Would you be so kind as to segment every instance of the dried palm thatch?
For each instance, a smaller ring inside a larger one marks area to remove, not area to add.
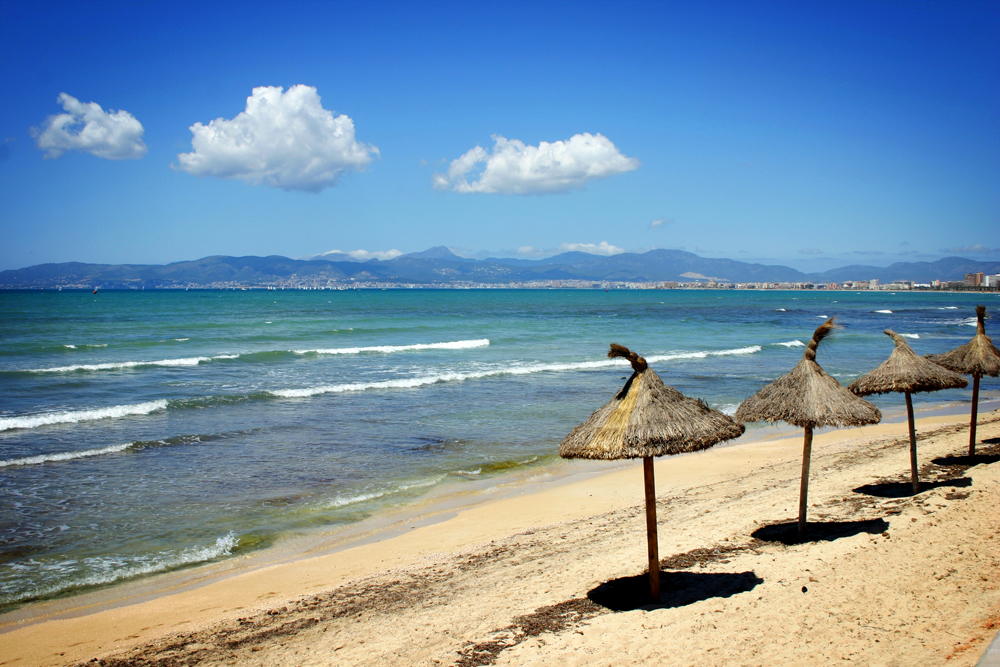
[[[618,394],[566,437],[559,447],[560,457],[614,460],[653,457],[698,451],[743,434],[744,428],[729,417],[709,407],[704,401],[687,397],[671,387],[666,386],[654,371],[645,366],[645,360],[637,356],[632,367],[638,367]],[[613,346],[608,356],[627,356],[616,353],[618,346]]]
[[[762,421],[774,422],[783,421],[800,427],[817,428],[827,426],[857,426],[879,422],[881,418],[879,410],[871,403],[859,398],[848,391],[835,379],[824,372],[815,360],[818,344],[835,329],[834,318],[830,318],[816,330],[799,363],[790,371],[745,400],[736,411],[736,419],[743,422]]]
[[[798,526],[800,540],[804,534],[806,526],[808,484],[813,428],[827,426],[857,426],[880,422],[881,414],[876,406],[852,394],[824,371],[815,361],[818,344],[836,329],[833,317],[816,329],[801,360],[792,370],[744,401],[737,410],[735,416],[740,422],[759,421],[782,421],[805,428]]]
[[[965,387],[968,383],[961,375],[917,355],[903,338],[893,331],[888,329],[883,332],[892,338],[895,344],[895,348],[887,360],[875,369],[849,385],[849,390],[859,396],[897,392],[915,393]]]
[[[655,507],[655,487],[652,457],[703,450],[719,442],[739,437],[744,431],[744,426],[725,415],[708,407],[704,401],[689,398],[663,383],[642,357],[622,346],[613,343],[608,353],[608,358],[626,358],[630,363],[634,372],[615,397],[569,434],[560,445],[559,454],[564,458],[583,458],[613,460],[643,458],[650,585],[651,598],[656,602],[660,599],[659,564]]]
[[[919,484],[914,416],[911,395],[913,393],[965,387],[968,383],[961,375],[918,356],[901,336],[889,329],[883,332],[894,340],[895,347],[889,358],[875,369],[849,385],[849,390],[858,396],[896,392],[904,393],[907,407],[910,447],[911,479],[914,493],[919,493]]]
[[[1000,351],[993,344],[990,338],[986,335],[984,322],[986,315],[986,307],[979,304],[976,308],[977,318],[977,332],[971,341],[945,354],[925,355],[929,360],[955,372],[973,377],[973,389],[969,453],[970,457],[975,455],[975,448],[979,387],[980,379],[984,376],[997,377],[1000,373]]]

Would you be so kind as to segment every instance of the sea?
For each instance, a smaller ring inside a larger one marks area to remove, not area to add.
[[[1000,307],[997,295],[898,292],[680,290],[399,290],[42,291],[0,292],[0,613],[39,600],[69,596],[273,547],[306,536],[321,536],[431,497],[525,474],[542,475],[558,463],[558,444],[570,431],[615,394],[631,371],[626,361],[606,358],[609,343],[620,343],[643,355],[667,384],[730,415],[745,398],[798,363],[815,327],[832,316],[844,327],[821,344],[816,360],[844,385],[880,364],[894,348],[884,329],[896,330],[921,354],[947,352],[975,334],[975,304]],[[917,409],[946,403],[969,408],[969,389],[915,395]],[[902,412],[901,395],[874,397],[886,415]],[[1000,398],[996,379],[984,379],[982,401]]]

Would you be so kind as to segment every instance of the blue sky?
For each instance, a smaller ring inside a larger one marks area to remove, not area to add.
[[[0,113],[0,270],[50,262],[163,263],[219,254],[309,256],[329,251],[412,252],[443,244],[466,256],[547,256],[569,248],[609,253],[675,247],[700,254],[822,270],[836,266],[930,260],[951,255],[1000,260],[1000,5],[994,2],[768,3],[745,2],[623,3],[55,3],[4,3],[0,11],[2,81],[12,94]]]

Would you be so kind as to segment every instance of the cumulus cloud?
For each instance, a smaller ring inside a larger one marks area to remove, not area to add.
[[[49,116],[41,127],[32,127],[29,131],[39,149],[45,151],[44,159],[54,159],[71,150],[83,151],[104,159],[137,159],[143,157],[149,149],[141,139],[145,129],[134,116],[123,110],[105,112],[96,102],[84,103],[64,92],[56,99],[66,112]]]
[[[669,225],[674,223],[677,221],[673,218],[669,219],[664,218],[660,218],[651,221],[650,226],[651,229],[659,229],[665,225]]]
[[[178,154],[178,163],[174,168],[198,176],[213,176],[286,189],[318,193],[325,188],[334,186],[343,172],[350,170],[363,171],[379,153],[378,148],[356,141],[353,119],[343,114],[337,116],[323,108],[316,88],[304,85],[294,85],[285,93],[282,87],[256,87],[247,99],[246,110],[230,120],[218,118],[205,125],[199,122],[191,126],[193,152]]]
[[[944,249],[943,252],[954,253],[989,253],[1000,252],[1000,248],[995,250],[981,245],[982,244],[976,244],[972,246],[959,247]]]
[[[610,244],[603,240],[600,244],[584,243],[564,243],[559,246],[559,252],[572,252],[577,251],[592,254],[608,256],[614,255],[626,252],[625,250]]]
[[[364,261],[375,258],[383,261],[393,259],[402,255],[401,251],[394,249],[383,251],[370,252],[359,248],[358,250],[348,251],[333,250],[325,252],[320,256],[325,256],[333,254],[345,254],[359,261]]]
[[[446,174],[435,173],[431,182],[438,190],[451,190],[462,193],[537,194],[563,193],[583,186],[589,181],[638,169],[641,163],[637,159],[624,156],[612,142],[601,134],[575,134],[568,141],[542,142],[537,146],[527,145],[518,140],[509,140],[499,135],[493,135],[494,145],[492,153],[477,145],[462,156],[452,161]]]

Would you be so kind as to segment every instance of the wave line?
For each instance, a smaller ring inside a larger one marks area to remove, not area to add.
[[[455,382],[507,375],[527,375],[542,372],[557,372],[579,370],[592,370],[627,365],[627,361],[620,359],[606,359],[593,361],[547,364],[535,364],[461,373],[457,372],[363,383],[350,383],[295,389],[269,390],[264,392],[280,398],[304,398],[327,393],[342,393],[363,391],[375,389],[414,388],[447,382]],[[756,345],[747,347],[729,350],[680,353],[646,356],[648,362],[706,358],[710,356],[727,356],[752,354],[761,351],[762,347]]]
[[[144,415],[159,410],[167,408],[167,400],[161,399],[142,403],[115,406],[108,408],[100,408],[88,410],[79,410],[5,418],[0,418],[0,431],[16,429],[27,429],[46,425],[64,423],[75,423],[110,418],[116,418],[133,415]]]

